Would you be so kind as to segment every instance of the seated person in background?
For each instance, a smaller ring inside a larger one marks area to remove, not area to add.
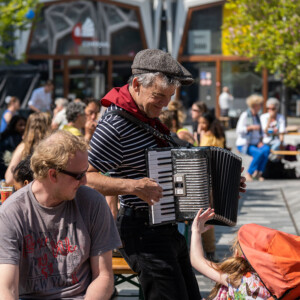
[[[66,108],[69,102],[67,99],[63,98],[57,98],[55,101],[56,108],[54,109],[53,113],[53,117],[51,126],[52,130],[62,129],[64,125],[66,125],[68,122],[66,116]]]
[[[177,112],[175,111],[165,110],[160,113],[159,118],[162,124],[163,124],[170,130],[170,134],[174,141],[179,145],[185,147],[193,145],[192,143],[194,142],[193,137],[189,132],[185,132],[188,134],[185,136],[181,135],[180,139],[177,133],[176,134],[176,129],[178,120],[177,117]],[[182,138],[182,137],[184,137],[186,138]]]
[[[269,98],[266,103],[267,113],[261,115],[260,120],[263,132],[263,142],[265,145],[269,145],[272,150],[277,150],[284,149],[283,143],[285,130],[285,120],[284,116],[278,113],[280,104],[279,100],[275,98]]]
[[[200,116],[198,121],[200,133],[200,142],[199,146],[212,146],[224,148],[225,146],[225,134],[223,129],[219,121],[214,116],[209,113],[205,113],[201,116]]]
[[[18,145],[13,154],[12,158],[8,167],[5,174],[5,180],[7,184],[12,185],[13,183],[13,177],[12,170],[21,160],[25,158],[29,155],[32,154],[35,147],[38,143],[40,141],[50,132],[51,118],[48,113],[32,113],[28,118],[25,129],[23,137],[23,141]]]
[[[247,299],[266,300],[271,296],[269,292],[262,282],[257,274],[243,255],[238,240],[232,245],[233,255],[220,264],[215,264],[212,262],[205,259],[202,246],[201,235],[208,230],[211,226],[206,226],[205,223],[214,216],[214,211],[209,208],[204,213],[202,208],[198,213],[193,222],[192,229],[190,253],[191,258],[191,262],[194,268],[210,279],[216,282],[216,285],[206,300],[237,299]]]
[[[21,143],[25,128],[26,124],[26,119],[18,115],[12,117],[10,122],[6,128],[5,131],[0,134],[0,178],[4,178],[6,170],[12,158],[12,154],[19,144]]]
[[[205,113],[209,112],[209,111],[206,105],[203,101],[198,101],[193,104],[191,110],[191,115],[193,122],[193,132],[194,140],[196,141],[197,147],[200,143],[200,130],[198,121],[200,116]]]
[[[0,212],[0,275],[2,279],[0,283],[0,294],[3,299],[17,299],[21,298],[40,299],[99,299],[108,300],[112,294],[114,282],[112,268],[112,250],[119,247],[121,242],[113,219],[104,197],[96,191],[86,186],[86,175],[88,164],[87,143],[81,138],[64,131],[57,131],[40,142],[37,146],[31,158],[31,166],[36,180],[11,195],[7,201],[2,204]]]
[[[89,133],[85,135],[83,134],[86,122],[86,117],[85,110],[86,106],[84,103],[80,102],[72,102],[68,104],[66,111],[66,113],[68,124],[63,126],[63,130],[71,132],[73,135],[78,136],[84,136],[85,140],[89,141],[91,137]]]
[[[265,169],[270,151],[270,147],[262,143],[263,134],[263,130],[262,130],[259,116],[259,112],[262,106],[263,99],[260,95],[253,94],[247,98],[246,103],[247,103],[248,109],[241,114],[238,121],[236,128],[237,137],[236,144],[238,151],[244,154],[247,154],[253,157],[252,161],[249,167],[245,176],[248,181],[252,181],[253,179],[264,180],[262,176]]]
[[[31,155],[30,155],[26,157],[26,158],[19,162],[19,164],[14,168],[13,173],[13,178],[14,184],[13,182],[14,190],[16,191],[33,181],[33,173],[31,169],[30,164]]]
[[[99,117],[100,110],[101,106],[100,104],[100,100],[96,100],[95,98],[85,98],[82,102],[86,104],[85,112],[86,116],[86,121],[84,130],[86,139],[90,140],[93,135],[96,128]]]
[[[5,99],[5,103],[7,104],[7,108],[4,112],[1,119],[0,132],[1,134],[7,127],[12,118],[20,108],[20,102],[18,98],[16,97],[7,96]]]

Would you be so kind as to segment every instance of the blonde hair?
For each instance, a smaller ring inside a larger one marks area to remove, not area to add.
[[[247,106],[251,108],[256,105],[261,105],[263,102],[263,97],[259,95],[255,94],[251,95],[246,99]]]
[[[34,147],[50,132],[51,116],[47,113],[37,113],[37,112],[30,115],[27,121],[23,137],[24,147],[24,149],[22,153],[22,159],[26,158],[29,155],[33,153]]]
[[[31,168],[34,174],[34,178],[38,179],[42,179],[47,177],[48,170],[51,169],[61,170],[65,169],[70,158],[74,156],[77,151],[82,152],[87,151],[89,147],[86,141],[81,137],[76,136],[66,131],[60,130],[62,131],[57,131],[43,140],[37,145],[31,158]]]
[[[217,264],[215,269],[223,273],[228,274],[227,282],[234,286],[236,289],[241,283],[242,277],[248,272],[255,272],[251,266],[245,258],[244,259],[243,253],[239,244],[237,236],[231,248],[233,255],[222,262]],[[222,285],[219,283],[217,283],[208,296],[207,300],[211,300],[215,298],[218,292]]]

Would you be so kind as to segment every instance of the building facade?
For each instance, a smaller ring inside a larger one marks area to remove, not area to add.
[[[121,86],[126,82],[131,72],[130,68],[134,55],[139,51],[146,48],[159,48],[169,52],[185,66],[194,76],[195,82],[191,87],[181,88],[177,96],[182,99],[186,108],[190,107],[195,101],[202,100],[219,115],[218,98],[223,86],[228,86],[235,99],[233,104],[236,115],[245,108],[245,98],[253,93],[263,94],[264,98],[268,98],[268,76],[266,72],[259,74],[254,71],[254,67],[247,58],[230,55],[222,37],[227,33],[222,30],[222,24],[227,12],[224,6],[225,1],[204,0],[62,0],[60,1],[43,1],[40,13],[26,38],[23,38],[27,62],[38,67],[42,75],[40,79],[52,78],[55,84],[55,96],[76,97],[82,98],[92,96],[99,98],[114,86]]]

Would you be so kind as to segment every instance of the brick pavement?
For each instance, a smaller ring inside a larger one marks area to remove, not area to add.
[[[217,256],[221,259],[230,255],[229,247],[239,227],[248,223],[255,223],[290,233],[299,235],[300,227],[300,203],[299,199],[300,189],[300,178],[293,180],[266,180],[262,182],[258,181],[247,183],[247,191],[240,200],[239,205],[239,213],[237,226],[233,228],[216,226],[215,230],[216,234],[216,240]],[[206,297],[213,286],[213,282],[196,272],[198,283],[203,297]],[[228,145],[232,147],[232,151],[237,152],[234,145],[235,137],[235,131],[226,132]],[[137,289],[125,284],[121,287],[121,292],[137,296]],[[243,165],[247,168],[251,160],[249,156],[242,156],[243,160]],[[129,298],[118,297],[114,299],[120,300]],[[295,165],[300,169],[299,160]],[[292,140],[288,142],[294,142]]]

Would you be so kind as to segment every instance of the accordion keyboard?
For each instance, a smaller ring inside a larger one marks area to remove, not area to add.
[[[163,198],[161,198],[159,202],[151,206],[151,213],[150,211],[151,221],[152,225],[159,224],[166,222],[175,221],[176,217],[175,204],[173,188],[173,176],[172,167],[171,150],[166,151],[152,151],[148,153],[148,164],[152,166],[149,169],[149,177],[154,179],[161,186],[163,190]]]

